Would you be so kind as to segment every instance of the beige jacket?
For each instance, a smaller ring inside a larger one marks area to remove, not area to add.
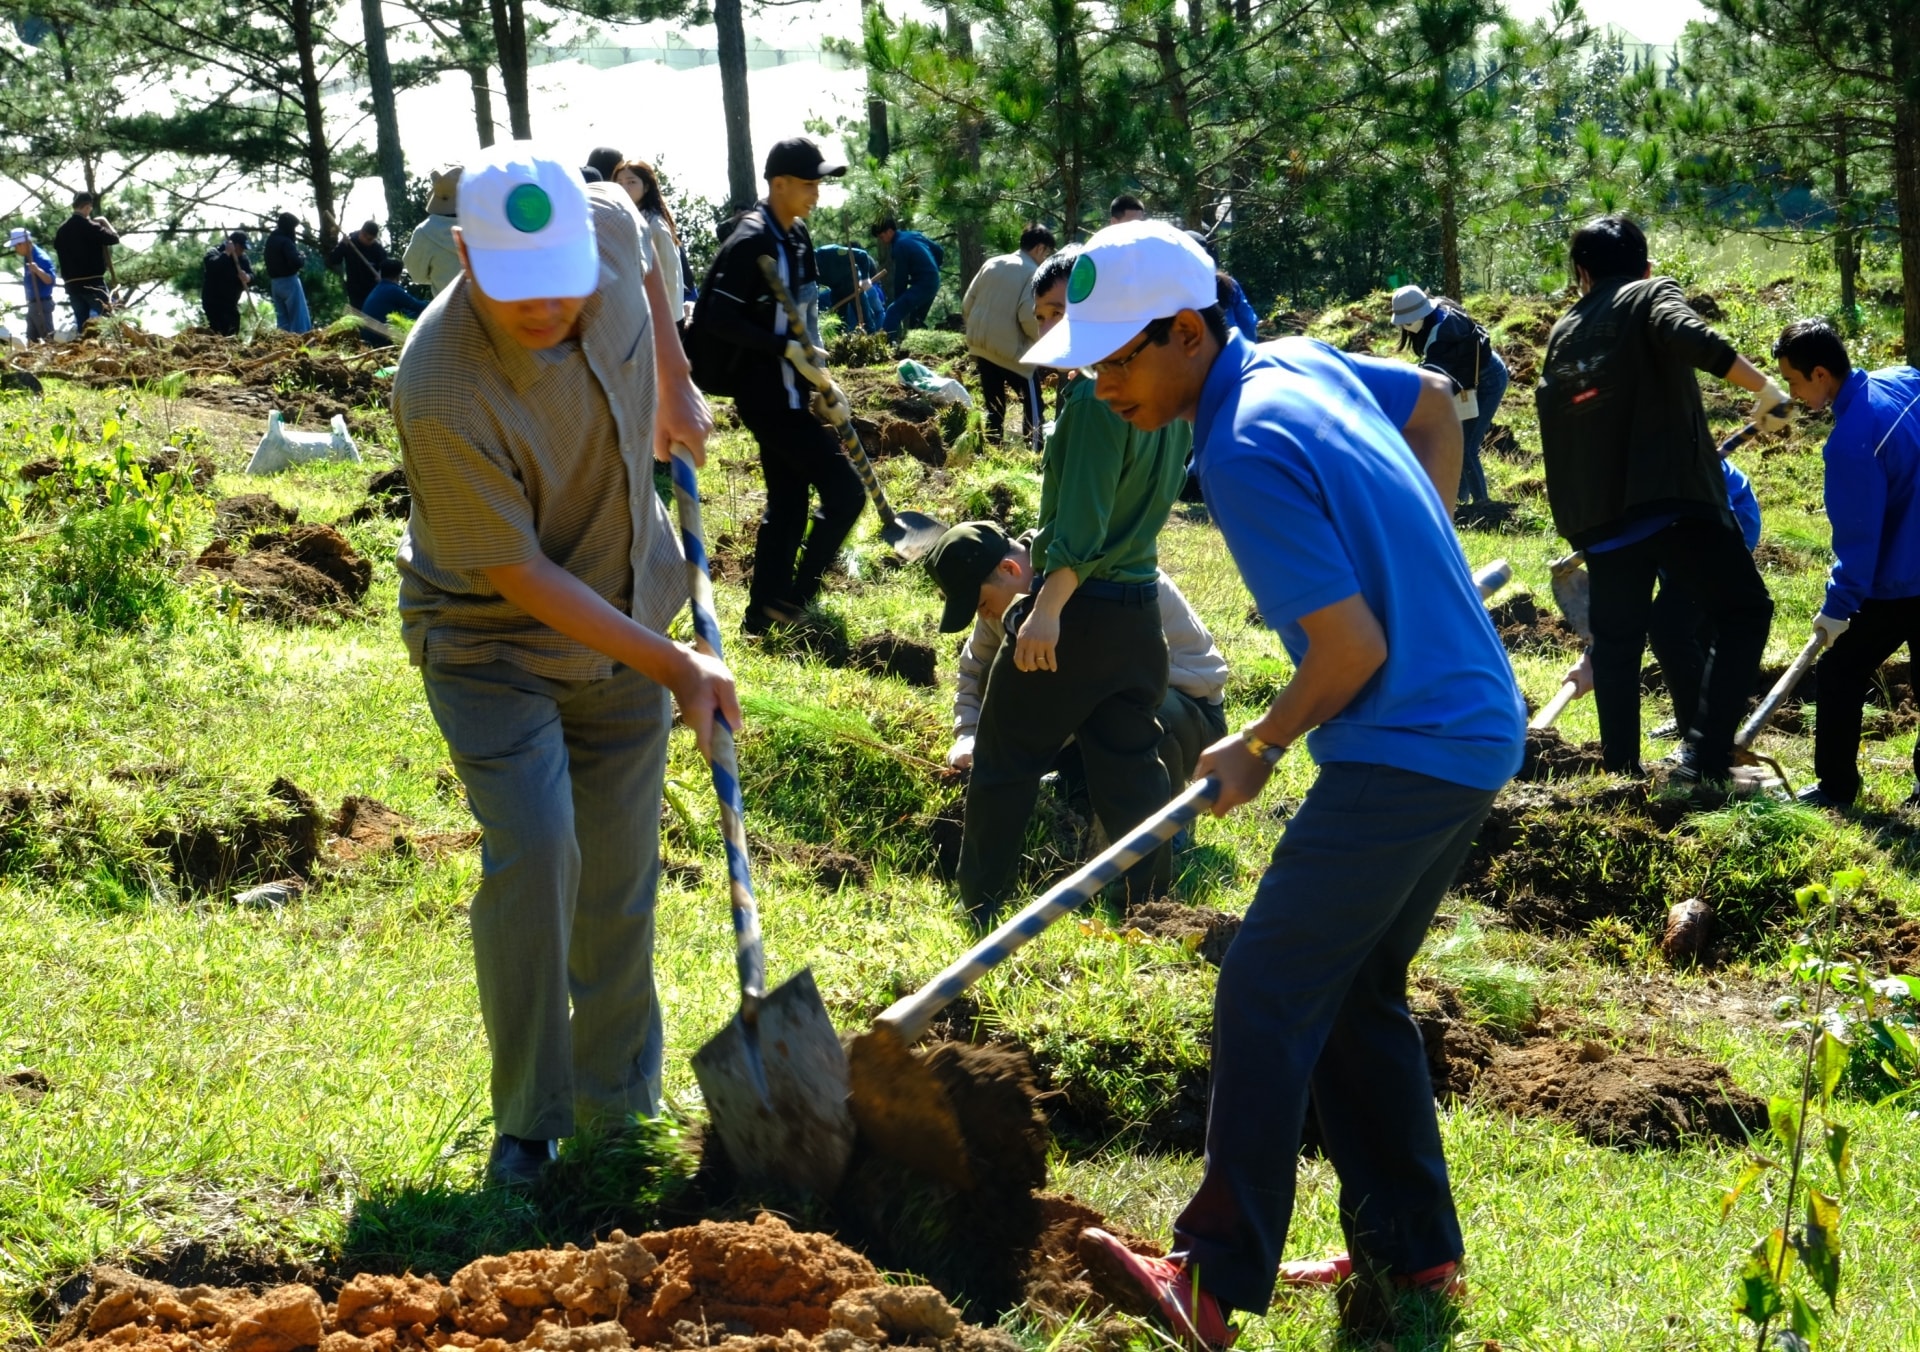
[[[1037,266],[1023,253],[1017,252],[988,259],[965,292],[962,309],[968,349],[974,355],[1026,377],[1035,369],[1019,359],[1039,336],[1032,285]]]
[[[414,282],[426,285],[436,297],[461,273],[461,266],[452,233],[456,222],[454,218],[444,215],[429,215],[411,234],[402,262]]]

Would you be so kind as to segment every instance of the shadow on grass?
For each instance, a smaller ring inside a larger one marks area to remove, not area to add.
[[[633,1120],[619,1133],[576,1136],[534,1187],[517,1190],[489,1189],[478,1182],[462,1185],[440,1180],[369,1191],[357,1201],[337,1261],[341,1272],[435,1273],[445,1277],[480,1256],[574,1243],[586,1247],[616,1228],[635,1234],[687,1222],[699,1211],[698,1161],[681,1125],[665,1117],[655,1120]]]
[[[1180,897],[1190,903],[1203,902],[1221,892],[1231,889],[1239,876],[1240,870],[1237,852],[1231,846],[1208,844],[1189,847],[1176,860],[1176,887]]]

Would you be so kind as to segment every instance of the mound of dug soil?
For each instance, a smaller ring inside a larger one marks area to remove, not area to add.
[[[1602,753],[1598,742],[1571,744],[1554,728],[1527,731],[1523,765],[1515,777],[1519,782],[1538,782],[1604,773]]]
[[[223,499],[215,504],[215,536],[221,539],[249,536],[254,532],[298,523],[299,515],[298,509],[283,506],[270,495],[263,493],[249,493]]]
[[[1521,592],[1489,609],[1489,614],[1504,646],[1511,652],[1535,652],[1558,651],[1577,653],[1583,645],[1576,631],[1550,607],[1542,608],[1529,593]]]
[[[206,1287],[174,1288],[109,1267],[95,1272],[92,1289],[54,1331],[47,1345],[91,1352],[389,1352],[395,1349],[471,1349],[475,1352],[622,1352],[635,1347],[725,1348],[732,1352],[849,1352],[905,1344],[948,1352],[1012,1352],[1016,1345],[999,1332],[965,1325],[951,1305],[930,1287],[885,1286],[870,1261],[825,1235],[796,1232],[770,1214],[751,1222],[712,1222],[631,1238],[618,1230],[591,1249],[535,1250],[478,1259],[443,1284],[435,1278],[360,1275],[347,1282],[330,1305],[309,1285],[284,1285],[259,1294]]]
[[[326,845],[330,863],[351,864],[386,854],[415,855],[430,858],[478,843],[479,831],[422,831],[410,818],[375,799],[359,795],[347,795],[330,823],[331,838]]]
[[[889,632],[885,632],[856,641],[853,646],[847,665],[854,669],[878,675],[896,677],[915,687],[932,689],[936,684],[937,653],[932,646]]]
[[[1713,1137],[1739,1144],[1767,1126],[1767,1107],[1761,1099],[1735,1085],[1725,1066],[1697,1057],[1669,1057],[1612,1050],[1597,1042],[1542,1041],[1518,1048],[1497,1050],[1475,1085],[1474,1096],[1481,1103],[1520,1115],[1544,1115],[1567,1123],[1594,1143],[1626,1149],[1676,1149],[1692,1138]]]
[[[1190,905],[1170,900],[1159,900],[1130,906],[1119,928],[1136,931],[1149,937],[1171,940],[1180,944],[1210,964],[1218,967],[1242,924],[1242,917],[1207,907]]]
[[[309,878],[318,860],[322,819],[314,799],[285,777],[273,781],[268,795],[280,811],[248,812],[227,820],[192,820],[154,833],[144,843],[164,854],[178,885],[192,892],[213,893],[234,885],[278,878]]]
[[[348,515],[347,522],[360,523],[381,518],[404,520],[410,515],[411,504],[410,491],[403,469],[396,467],[376,473],[370,480],[367,487],[367,500]]]
[[[357,553],[349,542],[330,526],[311,524],[254,533],[245,554],[235,554],[230,541],[217,538],[201,555],[194,565],[198,571],[221,574],[243,591],[243,609],[248,615],[283,623],[308,623],[327,615],[348,613],[366,594],[372,578],[372,564]]]

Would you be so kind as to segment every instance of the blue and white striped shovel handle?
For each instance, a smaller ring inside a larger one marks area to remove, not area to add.
[[[765,965],[757,905],[751,878],[743,820],[744,813],[733,733],[722,716],[716,712],[712,740],[711,773],[720,807],[731,894],[731,913],[736,942],[736,960],[742,995],[741,1018],[750,1025],[755,1020],[765,987]],[[716,659],[724,658],[703,535],[696,470],[690,451],[682,445],[672,446],[671,475],[686,563],[696,639]]]
[[[916,993],[902,998],[878,1017],[877,1023],[889,1025],[905,1044],[917,1040],[940,1010],[1034,938],[1058,918],[1079,906],[1181,830],[1215,802],[1221,789],[1218,781],[1210,778],[1192,784],[1183,793],[1097,857],[1019,911]]]

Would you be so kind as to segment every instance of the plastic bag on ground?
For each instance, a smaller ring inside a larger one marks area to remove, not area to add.
[[[899,367],[899,377],[903,385],[923,395],[938,406],[958,405],[971,409],[971,398],[964,386],[956,379],[941,376],[917,361],[903,360]]]

